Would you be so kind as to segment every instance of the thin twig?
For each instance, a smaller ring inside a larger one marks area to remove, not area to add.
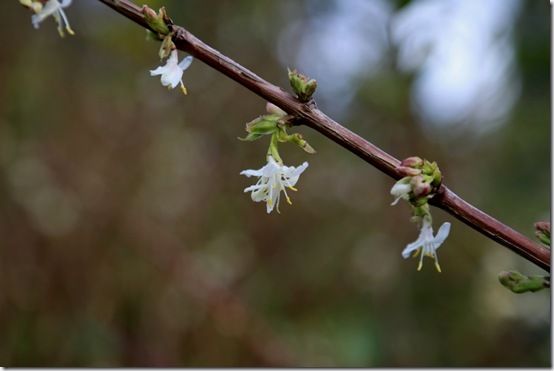
[[[296,116],[301,123],[319,132],[380,170],[394,179],[400,179],[401,176],[396,169],[400,161],[361,137],[334,121],[319,110],[312,104],[305,104],[300,102],[288,92],[264,80],[252,72],[206,44],[182,27],[174,25],[172,28],[175,32],[173,40],[178,49],[187,52],[266,100],[278,106],[290,114]],[[442,184],[434,199],[431,200],[431,204],[444,210],[475,230],[513,251],[544,269],[550,272],[550,251],[468,203]],[[128,0],[98,0],[145,28],[149,28],[141,12],[141,8]]]

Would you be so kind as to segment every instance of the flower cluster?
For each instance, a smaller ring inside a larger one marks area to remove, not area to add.
[[[267,154],[267,164],[259,170],[244,170],[240,174],[249,177],[254,176],[258,177],[257,183],[244,189],[244,192],[251,192],[251,197],[254,202],[266,202],[266,211],[270,214],[275,208],[280,214],[279,205],[281,192],[283,192],[288,203],[292,204],[287,192],[287,188],[296,192],[295,186],[300,176],[308,166],[307,161],[297,167],[285,166],[278,150],[278,143],[290,142],[296,144],[305,151],[309,153],[315,153],[314,149],[297,133],[288,135],[287,127],[291,126],[293,118],[275,105],[268,103],[266,107],[267,114],[259,117],[246,124],[247,137],[238,139],[245,141],[254,141],[266,136],[270,136],[270,143]]]
[[[441,272],[436,251],[442,244],[448,236],[450,231],[450,223],[447,222],[441,225],[436,235],[434,235],[432,224],[432,219],[428,202],[435,194],[442,181],[442,175],[436,163],[427,161],[417,157],[409,157],[401,162],[397,171],[404,177],[395,183],[390,192],[395,199],[391,205],[395,205],[401,200],[405,200],[411,204],[413,216],[412,220],[420,223],[420,233],[417,240],[407,245],[401,255],[406,259],[413,253],[413,257],[420,255],[418,270],[421,270],[424,256],[430,257],[434,260],[437,271]]]
[[[267,164],[259,170],[243,170],[240,174],[249,177],[254,176],[259,178],[257,183],[244,189],[244,192],[251,192],[251,197],[254,202],[265,202],[267,213],[271,213],[275,207],[280,214],[279,205],[281,191],[283,192],[288,203],[293,205],[287,193],[286,188],[296,191],[294,187],[298,181],[300,176],[308,166],[307,161],[298,167],[289,167],[279,163],[269,154],[267,157]]]

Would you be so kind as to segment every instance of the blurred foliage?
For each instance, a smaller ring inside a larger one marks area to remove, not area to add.
[[[95,1],[76,1],[67,11],[77,36],[61,40],[53,22],[45,22],[37,32],[30,25],[29,14],[14,1],[2,1],[0,8],[6,16],[0,27],[3,48],[0,60],[0,304],[0,364],[7,366],[460,366],[550,366],[550,290],[516,296],[497,283],[497,271],[514,268],[533,275],[541,270],[435,209],[436,226],[446,220],[453,222],[451,236],[441,249],[442,275],[429,268],[417,273],[414,261],[402,261],[400,252],[417,234],[406,207],[391,208],[388,192],[393,181],[317,133],[298,128],[317,150],[293,197],[294,206],[283,205],[281,214],[266,215],[264,205],[254,204],[242,190],[251,182],[238,172],[263,165],[267,143],[239,143],[246,122],[263,112],[265,101],[196,60],[184,75],[188,97],[164,89],[147,71],[159,64],[157,43],[145,41],[145,31]],[[391,61],[380,73],[357,80],[356,95],[339,121],[401,159],[416,154],[439,162],[447,184],[467,200],[532,237],[534,221],[549,219],[550,176],[549,149],[549,6],[545,1],[525,2],[516,28],[518,68],[523,84],[522,94],[507,122],[485,136],[452,136],[424,131],[410,111],[410,77],[397,73]],[[280,65],[276,45],[292,19],[317,17],[333,10],[329,2],[249,0],[231,1],[148,1],[152,8],[165,4],[174,21],[266,79],[287,88],[286,65]],[[290,145],[282,153],[286,163],[297,166],[308,156]]]

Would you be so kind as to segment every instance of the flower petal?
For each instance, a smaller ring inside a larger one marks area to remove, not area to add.
[[[422,246],[424,242],[420,236],[417,240],[407,245],[406,246],[402,252],[402,255],[404,259],[405,259],[409,258],[412,252],[416,250]]]
[[[441,244],[445,241],[449,234],[451,225],[449,222],[446,222],[441,225],[434,239],[434,243],[438,245],[435,248],[435,250],[439,248]]]
[[[193,60],[193,58],[192,56],[188,56],[182,60],[178,65],[181,70],[183,71],[187,69],[191,64]]]
[[[160,66],[155,69],[150,71],[151,76],[155,76],[163,74],[166,72],[166,67],[164,66]]]
[[[257,176],[259,176],[258,177],[262,175],[262,173],[261,169],[259,170],[248,169],[240,172],[240,175],[244,175],[248,177]]]

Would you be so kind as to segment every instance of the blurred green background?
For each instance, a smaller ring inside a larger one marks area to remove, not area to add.
[[[310,166],[301,178],[291,206],[282,203],[281,214],[266,215],[264,205],[253,203],[243,189],[253,181],[239,175],[240,170],[263,166],[267,142],[243,143],[236,138],[244,135],[244,123],[264,112],[265,101],[196,60],[183,76],[190,95],[164,89],[147,71],[159,64],[157,43],[145,41],[145,31],[96,1],[75,1],[66,11],[77,36],[60,39],[50,18],[34,31],[29,13],[14,0],[0,2],[1,22],[0,101],[0,364],[7,366],[429,366],[550,366],[550,292],[514,295],[497,282],[497,273],[508,268],[539,275],[542,271],[439,210],[433,210],[436,227],[445,220],[452,223],[451,235],[439,251],[443,274],[437,273],[428,259],[419,273],[416,261],[401,259],[402,248],[418,236],[405,204],[390,208],[392,180],[307,127],[298,129],[319,152],[311,157],[289,144],[280,149],[286,163],[295,166],[308,159]],[[503,34],[491,34],[511,55],[511,64],[502,75],[488,74],[511,87],[512,96],[500,99],[507,108],[496,115],[473,115],[500,107],[480,86],[465,107],[463,121],[450,103],[435,108],[439,116],[426,113],[437,99],[418,100],[417,84],[433,66],[404,69],[397,63],[403,47],[391,35],[391,20],[416,8],[447,25],[455,15],[447,9],[437,13],[424,7],[433,2],[381,1],[166,0],[146,2],[153,7],[165,4],[172,18],[206,42],[273,83],[287,88],[286,67],[297,67],[321,82],[316,98],[321,109],[399,159],[416,154],[439,162],[447,184],[463,198],[531,237],[535,220],[550,220],[549,75],[549,4],[545,1],[514,2]],[[465,30],[470,29],[477,16],[468,18]]]

